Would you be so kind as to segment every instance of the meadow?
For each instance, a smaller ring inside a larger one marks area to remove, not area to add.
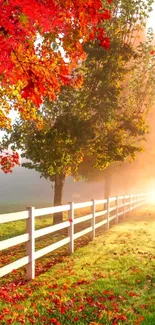
[[[23,279],[24,270],[13,272],[8,276],[1,278],[0,285],[0,324],[12,324],[16,325],[23,324],[50,325],[48,324],[65,325],[71,325],[75,324],[80,325],[151,325],[155,325],[155,211],[154,207],[146,207],[127,216],[126,221],[113,226],[108,232],[100,231],[94,241],[89,241],[88,236],[83,237],[81,240],[77,241],[75,253],[69,257],[65,248],[48,255],[38,261],[37,269],[38,275],[33,281],[29,282]],[[20,232],[22,227],[18,225],[16,230],[16,234]],[[13,254],[13,258],[19,254],[18,249]],[[9,230],[15,233],[15,227]],[[4,234],[10,233],[8,228]],[[7,258],[7,254],[4,254],[3,258]],[[0,236],[4,239],[2,232]],[[13,253],[9,252],[8,255]]]

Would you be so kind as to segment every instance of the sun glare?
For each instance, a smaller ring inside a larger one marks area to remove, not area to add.
[[[155,191],[151,192],[150,195],[149,200],[150,204],[155,204]]]
[[[153,9],[151,13],[150,12],[150,17],[148,18],[147,25],[147,27],[146,25],[147,29],[152,28],[154,31],[155,33],[155,2],[152,7],[153,7]]]

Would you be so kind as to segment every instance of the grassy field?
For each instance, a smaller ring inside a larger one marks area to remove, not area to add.
[[[72,256],[62,256],[61,263],[52,263],[53,257],[46,257],[53,267],[46,268],[47,271],[43,273],[34,280],[30,282],[23,281],[19,274],[13,273],[9,279],[6,277],[1,280],[0,297],[0,325],[11,324],[17,325],[22,324],[50,325],[48,324],[63,325],[122,325],[155,325],[155,207],[147,208],[140,212],[134,212],[126,221],[112,227],[109,232],[104,233],[84,247],[78,248]]]
[[[67,247],[63,247],[51,253],[36,261],[36,275],[38,275],[45,271],[59,261],[60,262],[62,261],[64,256],[68,253]],[[17,221],[1,224],[0,231],[0,240],[3,240],[23,234],[26,232],[26,220]],[[27,255],[26,250],[26,243],[24,243],[5,250],[1,252],[0,257],[0,267],[9,264],[14,261]],[[36,251],[40,249],[58,241],[68,236],[68,231],[69,230],[65,229],[39,238],[35,240],[35,249]],[[36,230],[53,225],[53,216],[51,215],[49,216],[37,217],[35,220],[35,228]],[[83,246],[87,244],[90,240],[90,235],[88,235],[78,239],[75,243],[75,248]],[[75,218],[78,218],[80,216],[86,215],[91,213],[91,208],[83,208],[75,211]],[[74,233],[78,232],[90,226],[90,221],[76,225],[75,226]],[[25,278],[25,269],[23,268],[16,272],[16,278]],[[6,281],[4,282],[12,281],[12,273],[10,275],[0,281]],[[66,221],[68,218],[68,213],[64,211],[63,217],[63,221]],[[103,233],[104,227],[98,229],[97,234]],[[97,211],[103,210],[103,205],[98,207]],[[102,217],[98,217],[96,222],[99,222],[104,218]]]

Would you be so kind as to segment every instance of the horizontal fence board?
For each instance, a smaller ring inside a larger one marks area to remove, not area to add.
[[[28,264],[29,262],[29,258],[30,257],[26,256],[18,260],[16,260],[16,261],[1,268],[0,269],[0,277],[4,276],[13,271],[14,270],[18,269],[19,268]]]
[[[98,205],[107,203],[107,199],[102,199],[104,200],[95,200],[95,205]]]
[[[124,207],[124,204],[120,204],[122,205],[118,205],[118,209]]]
[[[92,201],[87,201],[89,202],[75,203],[74,204],[74,209],[85,208],[86,207],[90,207],[94,204],[93,203]]]
[[[62,229],[68,228],[70,226],[70,222],[68,221],[65,222],[51,226],[40,229],[35,231],[35,233],[34,237],[36,238],[52,233],[58,231]]]
[[[35,252],[35,259],[37,259],[57,249],[69,243],[70,242],[70,238],[68,237],[66,238],[61,240],[46,247],[39,250]]]
[[[80,237],[92,231],[92,227],[88,227],[90,228],[86,228],[86,229],[79,232],[75,234],[74,235],[74,240],[75,240]]]
[[[86,221],[93,219],[92,218],[92,214],[87,215],[82,217],[79,217],[75,219],[74,220],[74,224],[78,224],[83,222]]]
[[[135,201],[131,201],[131,204],[137,203],[137,200],[133,200]]]
[[[27,242],[29,239],[29,234],[28,233],[18,236],[8,239],[1,241],[0,242],[0,249],[2,250],[10,248],[10,247],[15,246],[22,243]]]
[[[118,216],[120,216],[124,214],[124,211],[122,211],[118,213]]]
[[[102,221],[97,223],[96,225],[95,223],[95,229],[96,229],[106,224],[107,222],[106,218],[105,220]]]
[[[108,201],[112,202],[116,201],[116,197],[113,197],[108,199],[110,200]]]
[[[109,221],[111,221],[115,219],[116,217],[116,215],[109,217]]]
[[[130,202],[126,202],[125,205],[126,206],[130,205]]]
[[[9,222],[22,220],[27,219],[28,219],[28,211],[23,211],[19,212],[4,214],[0,214],[0,224]]]
[[[35,209],[34,213],[35,217],[46,215],[47,215],[59,212],[69,211],[70,209],[70,205],[68,204],[69,205],[56,206],[40,209]]]
[[[124,196],[118,196],[119,201],[120,200],[124,199]]]
[[[116,210],[117,207],[115,206],[116,207],[111,207],[109,210],[109,212],[111,212],[115,210]]]
[[[103,216],[103,215],[107,214],[107,210],[102,210],[104,211],[95,212],[95,217]]]

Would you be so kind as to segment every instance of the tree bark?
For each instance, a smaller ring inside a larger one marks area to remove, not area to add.
[[[62,200],[63,188],[65,180],[65,175],[61,174],[62,175],[57,175],[55,176],[55,180],[54,197],[54,206],[60,206],[62,204]],[[53,223],[55,224],[60,223],[63,221],[63,212],[57,212],[59,213],[54,213],[53,219]]]

